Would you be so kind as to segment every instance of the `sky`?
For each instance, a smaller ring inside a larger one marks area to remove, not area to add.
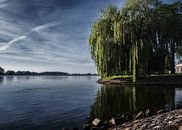
[[[0,0],[0,66],[7,70],[25,70],[41,72],[44,71],[60,71],[72,73],[95,73],[96,69],[94,64],[91,58],[88,44],[88,40],[91,29],[91,25],[100,15],[100,11],[104,8],[111,4],[121,7],[124,0]]]

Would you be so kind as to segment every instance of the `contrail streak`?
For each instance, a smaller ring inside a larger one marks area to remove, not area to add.
[[[50,23],[46,24],[34,27],[32,30],[24,35],[18,37],[13,39],[13,40],[10,41],[6,43],[0,43],[2,44],[6,44],[1,46],[0,47],[0,51],[3,51],[8,49],[12,44],[22,40],[26,38],[29,34],[33,32],[37,32],[41,30],[49,28],[56,25],[56,24],[55,24]]]
[[[0,47],[0,51],[7,50],[10,46],[12,44],[18,41],[26,38],[28,36],[25,35],[18,37],[12,40],[7,43],[4,43],[6,44]]]

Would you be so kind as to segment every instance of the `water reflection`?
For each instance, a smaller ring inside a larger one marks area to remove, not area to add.
[[[44,80],[58,80],[67,79],[69,77],[67,76],[38,76],[40,77]]]
[[[77,76],[16,76],[2,76],[0,79],[0,87],[0,111],[1,115],[0,118],[0,129],[11,129],[15,130],[24,129],[58,129],[65,128],[82,127],[83,124],[87,122],[87,118],[89,117],[90,106],[94,101],[96,93],[100,85],[96,84],[97,77]]]
[[[170,109],[173,109],[175,106],[175,101],[174,103],[175,97],[175,88],[165,87],[161,87],[143,86],[139,87],[131,86],[103,86],[98,90],[95,102],[92,106],[91,108],[90,117],[91,120],[96,117],[100,118],[104,120],[110,118],[116,114],[128,112],[136,112],[141,110],[145,110],[147,108],[151,109],[155,109],[157,110],[163,107]],[[180,105],[181,107],[181,104],[177,104]]]
[[[0,85],[3,85],[4,81],[4,77],[2,76],[0,76]]]
[[[14,82],[14,78],[16,77],[12,76],[5,76],[6,82],[10,82],[10,83]]]
[[[98,117],[105,119],[109,118],[118,113],[122,113],[130,111],[137,111],[142,110],[146,108],[151,108],[156,109],[165,106],[170,109],[174,107],[182,107],[182,88],[178,87],[168,87],[164,86],[160,87],[143,86],[139,87],[131,86],[101,86],[96,83],[99,77],[82,76],[5,76],[0,78],[0,114],[1,112],[0,121],[0,129],[23,129],[26,125],[27,129],[29,128],[42,129],[65,128],[82,127],[83,124],[87,122],[89,117],[93,118]]]
[[[17,78],[17,80],[22,80],[26,81],[30,80],[30,78],[34,77],[32,76],[16,76]],[[8,75],[8,77],[9,77],[9,76]]]
[[[176,108],[180,108],[182,103],[182,88],[175,88],[175,106]]]

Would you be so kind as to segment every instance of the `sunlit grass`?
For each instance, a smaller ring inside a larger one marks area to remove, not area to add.
[[[107,80],[120,79],[127,79],[132,77],[128,75],[119,75],[115,76],[106,77],[103,79]]]
[[[133,77],[129,75],[119,75],[115,76],[116,75],[108,77],[103,78],[104,80],[108,80],[121,79],[130,79]],[[149,76],[149,75],[145,77],[166,77],[173,76],[175,77],[176,76],[182,76],[182,74],[160,74],[162,75],[158,74],[153,74],[151,75]]]

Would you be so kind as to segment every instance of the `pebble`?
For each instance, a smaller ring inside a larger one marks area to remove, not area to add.
[[[95,127],[100,125],[101,121],[99,118],[97,118],[92,121],[92,125],[95,126]]]
[[[109,122],[111,125],[116,125],[115,120],[113,117]]]

